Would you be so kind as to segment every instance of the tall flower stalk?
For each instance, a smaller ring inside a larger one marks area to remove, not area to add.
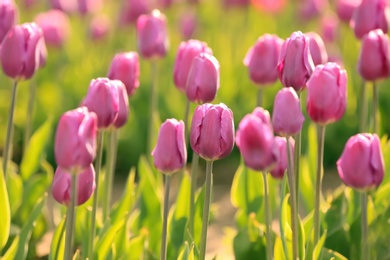
[[[67,209],[66,220],[66,233],[65,242],[64,259],[72,259],[73,253],[74,234],[75,222],[75,212],[77,200],[77,176],[74,172],[71,175],[71,199],[70,204]]]
[[[152,149],[152,142],[155,135],[154,128],[154,122],[156,110],[158,106],[157,101],[158,103],[157,84],[158,71],[157,62],[152,60],[151,65],[151,75],[152,81],[150,90],[149,111],[148,135],[147,148],[147,152],[148,158],[150,158],[149,156]]]
[[[163,216],[162,236],[161,248],[160,259],[162,260],[166,260],[167,258],[167,224],[169,209],[169,197],[170,189],[171,177],[170,175],[166,175],[165,180],[165,188],[164,197]]]
[[[213,161],[206,161],[206,180],[205,187],[206,185],[205,193],[203,210],[202,223],[202,228],[200,250],[200,259],[203,260],[205,259],[206,251],[207,234],[208,228],[210,209],[211,199],[212,179],[212,175]]]
[[[265,212],[266,216],[266,238],[267,256],[267,260],[272,260],[273,247],[272,238],[271,233],[272,235],[271,220],[272,222],[271,216],[271,212],[269,204],[269,187],[267,174],[266,172],[262,172],[263,177],[264,189]]]

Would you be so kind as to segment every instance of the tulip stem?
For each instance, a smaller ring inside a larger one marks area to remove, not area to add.
[[[313,219],[314,225],[314,247],[318,243],[320,236],[320,202],[322,186],[323,170],[323,162],[324,148],[325,130],[325,126],[317,125],[318,146],[317,157],[317,168],[316,181],[315,192],[314,221]]]
[[[32,79],[30,82],[29,91],[29,95],[27,111],[26,124],[26,126],[24,136],[24,151],[26,151],[27,146],[28,148],[28,143],[32,133],[32,122],[34,105],[36,90],[36,85],[34,81]]]
[[[206,187],[204,201],[203,213],[202,224],[202,229],[200,249],[200,260],[205,260],[206,250],[207,232],[208,228],[209,216],[211,200],[212,176],[213,161],[207,161],[206,164]]]
[[[109,132],[107,157],[108,156],[106,175],[105,184],[106,185],[105,190],[105,198],[103,202],[104,203],[103,208],[103,219],[107,219],[109,217],[110,213],[111,200],[112,196],[113,185],[115,173],[115,169],[117,150],[117,131],[118,130],[114,129]]]
[[[74,231],[75,209],[77,201],[77,176],[74,172],[70,175],[72,176],[71,181],[71,199],[70,204],[67,209],[66,222],[66,231],[65,244],[64,259],[67,260],[71,260],[72,258],[73,253],[72,246],[73,248],[74,235],[73,237]]]
[[[185,134],[185,142],[187,143],[189,131],[188,126],[188,122],[190,106],[190,102],[188,98],[186,101],[185,113],[184,118]]]
[[[379,135],[379,122],[378,118],[379,112],[379,108],[378,91],[378,87],[375,81],[372,82],[373,86],[373,117],[372,115],[373,121],[373,132]]]
[[[271,213],[269,205],[269,191],[267,174],[266,172],[262,172],[264,185],[264,194],[265,208],[266,220],[265,218],[266,226],[266,238],[267,256],[267,260],[272,260],[272,253],[273,249],[271,231],[272,233],[271,222]]]
[[[164,199],[163,218],[162,237],[161,248],[161,252],[160,259],[162,260],[166,260],[167,258],[167,251],[166,253],[167,245],[167,223],[169,208],[169,196],[171,179],[171,175],[165,175],[165,188]]]
[[[288,158],[288,179],[290,192],[290,196],[291,218],[292,232],[293,256],[293,260],[299,259],[298,258],[299,254],[298,247],[298,223],[297,219],[298,215],[297,208],[296,197],[295,182],[294,173],[293,160],[290,148],[290,144],[289,137],[286,137],[287,143],[287,148],[286,146]]]
[[[259,88],[258,86],[257,101],[257,107],[262,107],[263,105],[263,97],[264,91],[262,86],[260,86]]]
[[[363,80],[361,87],[360,96],[361,112],[360,110],[361,115],[360,120],[360,126],[359,128],[360,132],[365,132],[367,131],[366,127],[367,121],[366,123],[367,119],[368,108],[366,96],[366,88],[365,83]]]
[[[154,130],[154,119],[155,113],[157,106],[157,71],[157,62],[152,60],[151,65],[151,75],[152,81],[150,91],[150,99],[149,118],[149,122],[148,129],[149,127],[147,146],[147,158],[149,158],[149,162],[151,162],[151,158],[152,144],[155,133]]]
[[[295,188],[297,193],[298,194],[299,188],[300,167],[300,165],[301,147],[302,137],[302,129],[299,133],[295,135],[294,155],[294,162],[295,182]],[[298,209],[298,196],[297,194],[296,198],[296,206]],[[301,100],[302,95],[301,92],[298,93],[299,97],[300,102]],[[301,101],[301,106],[303,105]]]
[[[280,237],[282,241],[283,248],[286,259],[289,260],[289,253],[287,249],[286,238],[284,230],[284,224],[286,223],[282,223],[281,218],[282,218],[280,214],[279,228],[280,226]],[[281,215],[282,213],[283,203],[285,196],[286,185],[287,177],[285,174],[284,176],[280,186],[280,202],[279,209]]]
[[[93,205],[92,209],[91,220],[90,233],[88,243],[88,258],[91,260],[94,258],[93,251],[93,245],[96,232],[96,219],[98,203],[99,178],[101,170],[102,159],[103,147],[104,138],[104,134],[105,133],[100,130],[98,131],[97,144],[97,155],[95,163],[96,177],[95,176],[96,187],[93,196]]]
[[[7,178],[7,174],[8,162],[10,155],[11,151],[11,141],[13,134],[13,129],[14,113],[16,100],[17,86],[18,81],[14,81],[13,87],[12,88],[11,101],[8,118],[7,127],[5,146],[3,153],[3,169],[5,177],[6,178]]]
[[[361,220],[362,238],[361,236],[362,259],[370,259],[369,247],[368,242],[368,220],[367,211],[368,197],[367,192],[362,192],[361,195]]]
[[[199,155],[195,153],[193,153],[192,163],[191,168],[191,181],[190,200],[190,209],[189,222],[188,227],[189,225],[189,231],[193,239],[194,237],[194,225],[195,205],[195,193],[197,186],[197,176],[199,160]]]

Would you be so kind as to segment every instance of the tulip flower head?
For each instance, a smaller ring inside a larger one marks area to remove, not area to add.
[[[367,81],[373,81],[389,77],[390,73],[390,46],[388,34],[384,34],[382,30],[378,29],[370,32],[363,37],[361,49],[357,67],[360,75]]]
[[[136,52],[127,52],[125,53],[120,53],[115,55],[111,63],[107,77],[111,79],[116,79],[122,81],[125,85],[128,96],[132,96],[134,94],[140,83],[139,84],[140,67],[138,55]]]
[[[112,83],[116,88],[118,92],[119,109],[118,114],[113,124],[114,128],[119,128],[126,124],[129,114],[129,108],[128,97],[125,85],[119,80],[111,80]]]
[[[281,47],[284,41],[275,35],[266,34],[260,37],[259,37],[255,45],[250,48],[246,55],[244,59],[244,65],[248,67],[249,75],[251,80],[255,83],[259,85],[263,85],[272,84],[278,79],[278,72],[277,67],[279,59]]]
[[[55,158],[58,166],[67,171],[74,173],[78,173],[90,165],[95,157],[96,151],[97,117],[95,113],[90,113],[86,107],[81,107],[74,110],[68,111],[62,115],[59,121],[55,138],[55,144],[54,148]]]
[[[304,1],[300,1],[300,6],[299,11],[300,17],[306,19],[304,20],[309,20],[315,17],[316,17],[320,16],[323,11],[327,8],[328,1],[326,0],[302,0]]]
[[[275,139],[276,146],[278,147],[279,153],[278,159],[277,162],[270,172],[271,176],[275,178],[276,179],[282,179],[287,169],[288,165],[287,143],[287,138],[283,137],[276,136]],[[289,140],[290,148],[290,153],[293,154],[294,152],[294,148],[295,142],[293,138],[288,136]]]
[[[70,31],[70,22],[68,17],[63,11],[53,9],[45,13],[41,13],[35,18],[35,22],[42,28],[45,41],[48,44],[55,47],[61,47],[68,38]]]
[[[206,43],[196,40],[189,40],[189,41],[181,43],[178,49],[175,61],[174,68],[174,82],[176,86],[180,91],[185,92],[186,90],[186,86],[188,77],[193,60],[200,54],[204,52],[212,54],[212,50],[208,47]]]
[[[151,5],[150,0],[124,0],[124,4],[121,9],[120,18],[120,24],[123,25],[132,24],[136,23],[138,18],[142,15],[149,13],[151,9]]]
[[[257,171],[268,171],[273,168],[279,157],[279,152],[275,140],[271,123],[270,122],[270,116],[268,111],[258,106],[252,113],[245,116],[239,124],[236,136],[236,143],[244,160],[245,165],[250,168]]]
[[[60,167],[57,167],[53,180],[52,187],[51,186],[53,196],[56,201],[66,206],[70,206],[71,196],[71,190],[72,184],[71,177],[71,173]],[[76,205],[78,206],[84,204],[92,195],[96,187],[95,178],[95,172],[94,168],[91,163],[87,168],[83,169],[83,171],[77,175],[77,200]]]
[[[335,63],[330,62],[323,65],[318,65],[315,70],[312,76],[307,83],[308,88],[307,101],[307,113],[312,120],[318,124],[325,125],[339,120],[344,114],[346,109],[347,95],[347,75],[345,70],[341,69],[339,65]]]
[[[335,2],[336,8],[336,12],[340,20],[345,22],[348,23],[349,23],[357,6],[359,6],[361,2],[361,0],[336,0]]]
[[[89,35],[92,40],[97,41],[104,39],[108,35],[111,28],[111,22],[109,18],[107,16],[103,15],[96,15],[91,21],[89,25]]]
[[[193,102],[200,103],[212,102],[215,98],[220,85],[220,73],[219,75],[220,68],[219,63],[215,57],[210,54],[206,53],[201,53],[193,60],[188,76],[186,87],[186,94],[188,99]]]
[[[12,2],[14,1],[1,1],[0,4],[0,45],[7,32],[17,23],[18,19],[18,11],[17,6]]]
[[[193,150],[196,153],[205,160],[211,161],[223,158],[230,154],[234,145],[234,131],[233,112],[223,103],[216,105],[206,103],[197,107],[194,112],[190,133],[190,143]]]
[[[146,59],[156,59],[163,58],[167,53],[169,43],[168,39],[168,35],[165,15],[158,10],[154,10],[151,14],[147,15],[142,15],[138,18],[137,23],[137,41],[139,52],[142,57]]]
[[[184,39],[189,39],[193,36],[197,26],[197,17],[195,13],[191,12],[187,12],[181,15],[179,26],[180,30],[180,31]]]
[[[382,181],[384,176],[384,160],[380,145],[380,141],[377,135],[364,133],[365,134],[358,134],[350,137],[346,144],[343,152],[337,163],[338,172],[341,179],[346,185],[358,190],[367,191],[378,187]]]
[[[184,132],[185,127],[183,121],[179,121],[175,119],[167,119],[161,126],[159,132],[156,146],[152,152],[152,156],[154,157],[154,164],[157,169],[166,174],[172,174],[178,171],[184,167],[186,163],[187,157],[187,153],[185,141]]]
[[[306,33],[309,39],[310,51],[313,61],[313,62],[315,66],[317,65],[326,63],[328,60],[328,55],[326,50],[325,45],[322,39],[317,33],[313,32]]]
[[[340,25],[339,24],[339,20],[336,15],[330,12],[331,13],[328,13],[322,18],[321,23],[321,31],[322,31],[321,35],[325,42],[331,43],[333,42],[338,38]]]
[[[282,46],[281,54],[278,66],[279,78],[282,83],[285,87],[293,87],[297,91],[301,91],[306,87],[306,83],[312,73],[314,69],[314,64],[310,52],[310,41],[308,37],[299,31],[293,33],[289,39],[288,37]]]
[[[88,13],[91,13],[99,11],[102,8],[103,4],[103,0],[77,0],[77,9],[80,14],[84,15]]]

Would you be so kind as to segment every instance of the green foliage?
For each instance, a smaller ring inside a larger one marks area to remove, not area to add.
[[[10,230],[11,218],[10,204],[9,203],[7,188],[4,174],[2,165],[0,165],[0,210],[2,213],[2,219],[0,222],[0,253],[7,242]]]

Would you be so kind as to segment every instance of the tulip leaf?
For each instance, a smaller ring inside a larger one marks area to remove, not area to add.
[[[12,171],[8,171],[7,181],[7,185],[8,193],[10,204],[11,216],[13,217],[19,208],[22,203],[23,194],[23,190],[24,190],[22,177],[18,174]]]
[[[95,248],[96,248],[96,253],[98,257],[98,259],[108,259],[109,253],[110,255],[111,247],[113,246],[113,242],[119,230],[123,228],[125,223],[126,223],[126,218],[122,218],[122,219],[112,224],[112,226],[102,235]]]
[[[4,260],[13,260],[17,258],[15,258],[19,243],[20,238],[21,237],[17,236],[13,239],[12,243],[4,255],[1,259]]]
[[[6,244],[7,243],[10,231],[11,221],[11,213],[10,206],[6,184],[5,175],[4,177],[3,168],[1,164],[0,167],[0,210],[1,214],[0,229],[0,253]]]
[[[143,233],[140,234],[140,235],[133,237],[130,240],[129,246],[127,252],[127,258],[125,259],[143,259],[145,249],[146,245],[146,235]]]
[[[51,138],[52,124],[52,120],[47,120],[32,136],[29,142],[20,167],[21,175],[26,182],[31,176],[33,174],[38,170],[40,163],[42,157],[49,139]]]
[[[56,228],[51,242],[50,252],[49,256],[49,260],[63,260],[64,256],[65,240],[65,226],[66,218],[63,218]]]
[[[321,258],[320,258],[324,245],[324,243],[326,238],[327,232],[325,231],[322,235],[320,239],[316,245],[315,246],[312,255],[312,259],[323,259]]]
[[[177,259],[180,260],[194,260],[194,246],[192,243],[190,247],[187,241],[185,241],[181,251],[180,251],[179,255]]]

